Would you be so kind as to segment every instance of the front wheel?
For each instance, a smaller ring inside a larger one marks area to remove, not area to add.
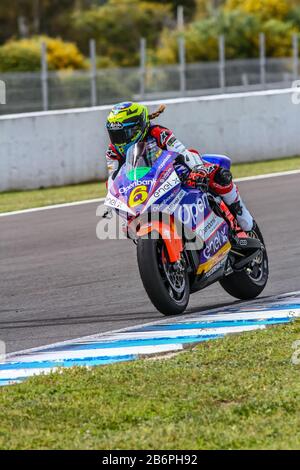
[[[267,283],[269,274],[268,258],[266,248],[265,250],[260,252],[256,258],[252,261],[241,271],[234,272],[231,274],[223,278],[220,282],[221,285],[227,293],[236,298],[243,300],[248,300],[258,297],[264,289]],[[255,222],[252,230],[249,234],[250,237],[259,239],[265,247],[263,236],[258,226]]]
[[[139,238],[137,245],[137,256],[140,275],[145,289],[151,301],[158,311],[166,315],[174,315],[183,313],[187,306],[189,301],[190,291],[189,278],[186,269],[185,264],[183,260],[176,263],[170,263],[165,245],[162,239],[147,239]]]

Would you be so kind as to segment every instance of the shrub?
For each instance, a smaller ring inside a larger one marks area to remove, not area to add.
[[[47,56],[49,68],[53,70],[70,69],[72,70],[88,68],[84,57],[74,43],[66,42],[59,39],[45,38],[44,39],[47,45]]]
[[[288,0],[227,0],[225,7],[225,10],[239,10],[247,13],[254,14],[260,17],[264,20],[277,19],[284,19],[287,15],[291,8],[292,1]]]
[[[300,6],[296,7],[291,10],[290,11],[287,16],[287,20],[291,22],[296,28],[300,29]]]
[[[48,66],[50,70],[71,69],[82,69],[88,67],[84,57],[79,51],[76,45],[72,43],[64,42],[59,39],[55,39],[44,36],[40,36],[29,39],[12,40],[0,47],[0,71],[5,72],[17,72],[36,71],[40,70],[41,65],[41,44],[43,40],[47,46],[47,54]]]
[[[230,12],[221,12],[217,15],[190,24],[185,33],[186,51],[187,62],[208,61],[217,60],[219,55],[218,48],[218,36],[224,34],[226,38],[226,54],[227,58],[246,58],[257,57],[258,53],[258,39],[261,28],[261,24],[259,20],[256,16],[236,11]],[[177,43],[178,33],[172,33],[164,32],[161,38],[161,43],[155,59],[160,63],[175,63],[178,59],[178,48]]]
[[[19,72],[36,71],[40,69],[40,52],[37,43],[30,40],[24,40],[20,41],[9,41],[4,45],[0,47],[0,71],[3,72]]]
[[[296,20],[292,22],[275,19],[264,21],[257,15],[246,13],[239,10],[231,11],[220,11],[218,15],[212,16],[190,24],[186,29],[185,33],[186,49],[186,57],[188,62],[207,61],[218,60],[218,36],[222,34],[226,37],[226,55],[227,59],[240,59],[255,58],[259,56],[259,33],[263,31],[266,35],[266,50],[268,57],[286,57],[291,56],[292,44],[292,35],[299,30],[296,25]],[[178,33],[165,31],[162,35],[160,47],[155,55],[155,59],[159,64],[168,63],[170,64],[178,62]]]
[[[263,24],[263,30],[266,35],[266,48],[267,56],[272,57],[286,57],[291,56],[292,48],[292,36],[297,30],[292,23],[280,21],[281,20],[272,19]]]

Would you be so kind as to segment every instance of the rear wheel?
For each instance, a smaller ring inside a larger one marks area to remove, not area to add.
[[[153,239],[144,239],[140,238],[137,244],[137,255],[139,270],[144,287],[151,301],[156,308],[158,310],[165,315],[175,315],[184,312],[189,302],[190,290],[189,280],[184,261],[181,260],[175,263],[170,263],[165,245],[162,239],[155,240]]]
[[[253,260],[241,271],[235,272],[223,278],[220,282],[221,286],[231,295],[236,298],[243,300],[247,300],[252,299],[261,294],[267,284],[269,272],[267,251],[266,250],[261,250],[257,257]],[[264,244],[263,236],[257,224],[255,222],[253,229],[249,234],[249,237],[259,239]]]

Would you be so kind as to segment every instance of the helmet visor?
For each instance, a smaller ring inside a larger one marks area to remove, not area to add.
[[[140,131],[140,127],[141,126],[137,125],[132,127],[125,129],[127,128],[117,129],[109,129],[108,127],[109,136],[112,143],[113,144],[121,145],[125,145],[133,141],[133,143],[135,139],[138,135]]]

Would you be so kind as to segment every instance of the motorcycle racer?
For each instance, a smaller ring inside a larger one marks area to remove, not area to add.
[[[109,175],[108,186],[115,177],[126,160],[126,154],[129,148],[138,142],[146,141],[157,145],[162,149],[180,154],[176,170],[187,186],[194,188],[200,188],[204,181],[208,182],[209,189],[221,197],[232,213],[236,218],[241,229],[247,232],[252,230],[254,223],[253,219],[240,196],[237,186],[233,181],[231,172],[217,165],[204,162],[198,152],[189,150],[176,138],[172,131],[159,125],[155,125],[150,122],[159,116],[165,109],[163,105],[155,112],[149,115],[147,107],[141,104],[129,102],[124,102],[114,106],[108,116],[106,125],[111,142],[106,153],[106,158]]]

